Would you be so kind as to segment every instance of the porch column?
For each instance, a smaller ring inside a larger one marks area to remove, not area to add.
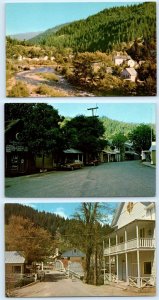
[[[126,269],[126,282],[129,283],[128,268],[128,253],[126,252],[125,254]],[[127,252],[127,230],[125,226],[125,252],[126,250]]]
[[[139,289],[141,285],[140,282],[140,262],[139,247],[139,232],[138,223],[136,226],[136,231],[137,245],[137,275],[138,273],[137,284],[137,285]]]
[[[126,251],[125,255],[126,269],[126,281],[129,285],[129,281],[128,268],[128,254]]]
[[[136,232],[137,244],[137,248],[139,248],[139,232],[138,223],[136,226]]]
[[[109,254],[109,281],[111,281],[111,256]]]
[[[110,249],[111,244],[110,241],[110,236],[109,238],[109,281],[111,281],[111,262]]]
[[[125,226],[125,250],[127,250],[127,231]]]
[[[138,276],[137,283],[138,288],[142,287],[141,286],[140,281],[140,259],[139,250],[137,250],[137,272]]]
[[[41,262],[41,269],[43,272],[43,262]]]
[[[109,238],[109,255],[110,253],[110,236]]]
[[[117,283],[119,279],[119,272],[118,259],[118,254],[116,256],[116,267],[117,279]],[[118,236],[116,233],[116,251],[118,252],[118,246],[117,248],[118,244]]]
[[[109,162],[109,153],[108,155],[108,164]]]
[[[117,282],[118,284],[119,276],[119,267],[118,263],[119,265],[118,258],[118,253],[116,256],[116,271],[117,275],[116,273],[117,277]]]

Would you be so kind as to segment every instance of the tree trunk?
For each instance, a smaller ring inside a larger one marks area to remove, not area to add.
[[[45,154],[43,152],[42,157],[42,172],[44,172],[44,166],[45,158]]]

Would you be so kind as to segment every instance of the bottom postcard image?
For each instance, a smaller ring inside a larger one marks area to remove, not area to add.
[[[155,227],[155,202],[149,202],[49,202],[38,202],[36,203],[17,204],[5,203],[5,289],[7,297],[26,297],[89,296],[155,296],[156,270]]]

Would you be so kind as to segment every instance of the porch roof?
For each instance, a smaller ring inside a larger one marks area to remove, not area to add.
[[[115,228],[114,226],[114,231],[107,235],[106,237],[110,237],[114,235],[115,234],[117,233],[115,232],[122,230],[127,227],[129,227],[129,226],[138,222],[142,222],[142,223],[146,222],[147,224],[147,222],[151,223],[155,223],[155,220],[145,219],[136,219],[134,220],[129,223],[125,225],[124,225],[118,229],[117,227]]]
[[[85,254],[81,251],[77,249],[72,249],[70,250],[69,250],[65,252],[60,256],[64,257],[85,257]]]
[[[83,152],[79,150],[72,148],[68,149],[67,149],[63,151],[65,154],[82,154]]]
[[[5,263],[10,264],[16,264],[14,263],[23,264],[25,262],[25,258],[16,251],[6,251],[5,254]]]

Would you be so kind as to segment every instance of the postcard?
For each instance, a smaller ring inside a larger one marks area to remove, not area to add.
[[[99,103],[95,105],[94,103],[56,103],[6,103],[5,108],[5,193],[6,197],[17,198],[27,198],[40,197],[44,198],[91,197],[153,197],[156,193],[156,135],[155,116],[156,106],[152,103]]]
[[[156,59],[157,55],[156,48],[156,2],[128,2],[94,2],[36,3],[6,3],[6,96],[11,98],[32,97],[87,97],[128,96],[156,96],[156,72],[157,64]]]

